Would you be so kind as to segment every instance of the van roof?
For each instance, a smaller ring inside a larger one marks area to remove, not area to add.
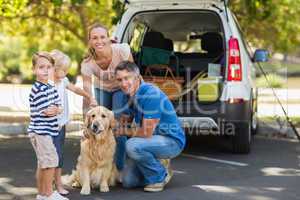
[[[126,3],[128,7],[129,6],[157,6],[172,5],[176,5],[195,4],[199,5],[203,4],[206,8],[207,6],[208,5],[213,5],[213,4],[219,7],[224,7],[224,3],[227,5],[229,1],[230,0],[119,0],[123,3]]]

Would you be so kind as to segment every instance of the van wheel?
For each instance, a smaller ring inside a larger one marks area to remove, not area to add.
[[[251,126],[252,128],[251,122],[242,122],[238,123],[235,123],[235,132],[233,136],[232,137],[232,149],[233,153],[236,153],[247,154],[250,152],[251,144]]]

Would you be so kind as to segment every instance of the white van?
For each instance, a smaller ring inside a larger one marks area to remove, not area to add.
[[[187,134],[193,133],[214,134],[227,138],[232,144],[232,151],[238,153],[246,153],[250,152],[251,136],[255,131],[257,126],[257,95],[255,85],[255,62],[261,62],[266,61],[268,52],[264,50],[257,50],[252,58],[241,32],[236,19],[227,6],[228,1],[223,0],[126,0],[126,10],[117,26],[114,36],[118,42],[129,43],[136,62],[144,74],[151,61],[147,60],[149,56],[146,49],[161,49],[153,62],[161,62],[168,65],[176,77],[183,79],[183,88],[181,97],[172,100],[182,124],[188,130]],[[155,76],[162,74],[158,69]]]

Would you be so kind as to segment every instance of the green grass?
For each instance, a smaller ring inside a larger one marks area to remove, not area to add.
[[[260,76],[260,77],[256,79],[256,83],[257,87],[266,88],[270,87],[277,88],[281,88],[285,87],[285,82],[284,78],[276,74],[272,73],[271,74],[267,74],[266,79],[264,76]]]
[[[276,62],[275,61],[271,62],[261,63],[261,65],[264,71],[271,73],[275,73],[277,72],[284,73],[286,72],[291,73],[300,73],[300,64],[296,64],[286,63]],[[259,74],[261,73],[259,69],[257,70]]]
[[[282,85],[282,88],[293,89],[300,89],[300,77],[287,77],[289,78],[284,78],[280,79],[283,81],[281,81]],[[267,85],[265,80],[263,76],[256,78],[256,83],[258,83],[262,85],[257,85],[257,87],[266,88],[265,86]],[[259,83],[259,81],[262,81],[262,83]]]
[[[278,120],[282,122],[285,122],[286,120],[286,118],[282,116],[266,116],[264,117],[259,117],[259,121],[263,121],[265,123],[270,123],[275,121]],[[295,126],[300,127],[300,117],[289,117],[292,122]]]

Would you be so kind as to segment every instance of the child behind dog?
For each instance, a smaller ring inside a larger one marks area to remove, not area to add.
[[[28,129],[29,136],[37,157],[37,166],[36,177],[38,193],[36,197],[37,200],[69,200],[61,195],[56,191],[53,191],[52,186],[54,177],[55,169],[58,165],[58,157],[53,140],[58,134],[59,127],[58,120],[58,115],[61,111],[61,103],[57,92],[55,88],[48,84],[48,79],[53,69],[54,61],[50,54],[43,52],[39,52],[34,54],[32,59],[33,71],[36,77],[36,80],[33,85],[29,96],[30,110],[30,123]]]
[[[55,183],[57,191],[61,194],[65,195],[69,193],[63,186],[61,179],[62,170],[63,164],[63,149],[66,129],[65,126],[69,120],[69,105],[68,100],[67,89],[81,96],[85,97],[90,100],[90,106],[96,106],[97,104],[96,100],[86,92],[80,88],[69,82],[68,78],[66,77],[69,68],[71,64],[71,60],[67,55],[62,52],[58,50],[52,50],[50,53],[52,57],[55,61],[54,68],[54,73],[52,78],[53,84],[57,90],[60,97],[62,101],[62,109],[63,109],[62,113],[58,116],[60,129],[58,137],[54,138],[54,143],[56,147],[58,155],[59,161],[58,166],[55,171]]]

